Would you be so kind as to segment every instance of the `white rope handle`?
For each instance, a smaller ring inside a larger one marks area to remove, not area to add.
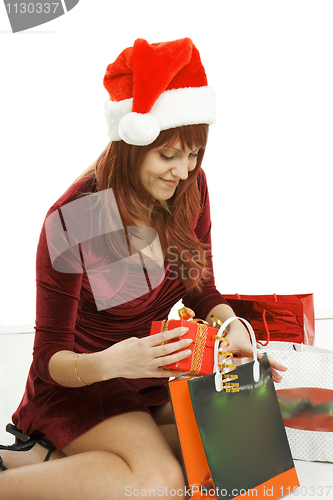
[[[253,368],[253,378],[255,382],[258,382],[260,378],[260,365],[257,356],[257,345],[255,335],[252,327],[250,323],[245,319],[238,317],[231,317],[226,320],[222,325],[219,330],[222,336],[226,328],[231,322],[235,320],[239,320],[244,323],[251,337],[253,350],[253,357],[254,361]],[[222,391],[223,387],[221,374],[219,370],[218,357],[218,353],[220,341],[221,340],[217,339],[214,346],[214,366],[213,373],[215,373],[215,387],[218,392]]]

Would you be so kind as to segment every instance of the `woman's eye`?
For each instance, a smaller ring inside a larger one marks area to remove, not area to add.
[[[174,159],[176,155],[174,154],[170,156],[167,155],[161,152],[160,153],[160,157],[165,160],[168,161],[172,160]],[[193,152],[188,154],[188,157],[191,158],[198,158],[199,151],[195,152]]]
[[[162,153],[160,153],[161,158],[162,158],[166,160],[171,160],[175,157],[174,156],[170,156],[172,157],[166,155]]]

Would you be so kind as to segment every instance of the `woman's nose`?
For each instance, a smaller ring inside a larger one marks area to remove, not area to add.
[[[172,169],[172,174],[176,177],[180,178],[182,180],[186,180],[188,177],[188,173],[190,170],[190,161],[188,157],[178,161],[177,164]]]

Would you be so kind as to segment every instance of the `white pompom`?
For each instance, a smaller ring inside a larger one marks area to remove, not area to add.
[[[150,114],[143,114],[134,112],[130,112],[121,118],[118,129],[121,139],[127,143],[133,145],[144,146],[152,143],[158,136],[160,132],[160,125],[156,118]]]

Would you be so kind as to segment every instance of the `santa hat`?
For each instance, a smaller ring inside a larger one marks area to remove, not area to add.
[[[207,85],[207,78],[197,50],[190,38],[186,38],[169,42],[150,44],[142,39],[137,39],[132,47],[126,48],[112,64],[108,65],[104,79],[104,85],[109,94],[110,98],[105,105],[105,109],[109,138],[114,141],[123,140],[129,144],[144,146],[152,143],[162,130],[193,124],[210,124],[215,121],[216,99],[214,90]]]

